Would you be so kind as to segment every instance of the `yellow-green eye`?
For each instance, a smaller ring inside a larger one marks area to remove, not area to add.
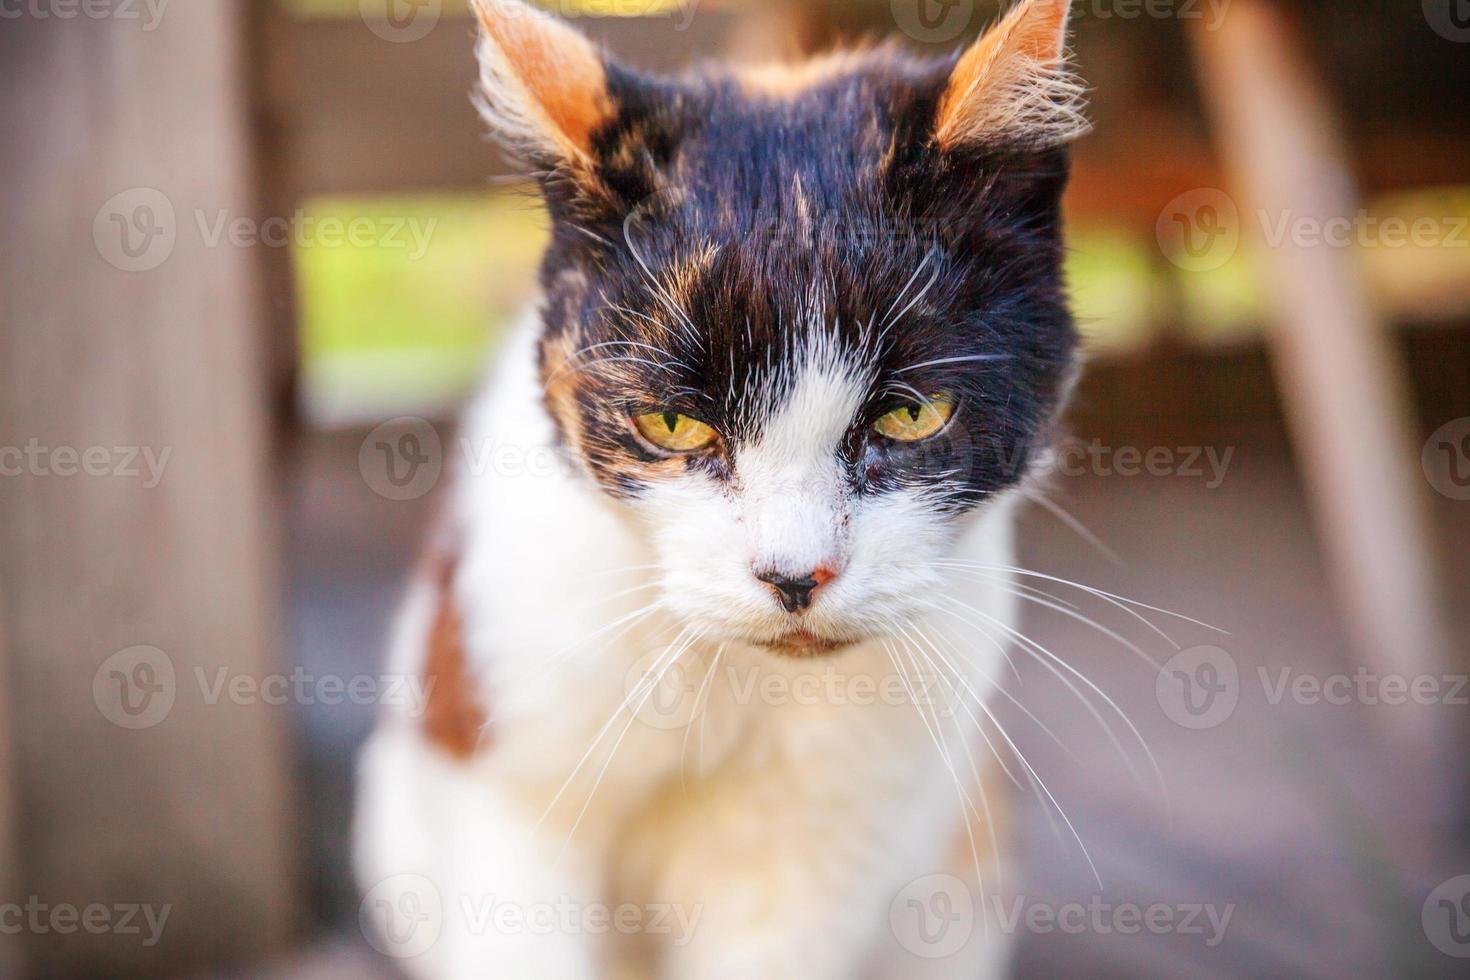
[[[666,451],[681,453],[693,452],[706,447],[716,439],[716,433],[712,427],[691,417],[670,411],[646,414],[635,418],[634,423],[639,433],[649,442]]]
[[[902,406],[880,417],[874,424],[875,431],[886,438],[902,442],[915,442],[932,437],[943,429],[953,414],[955,402],[949,396],[934,395],[925,402]]]

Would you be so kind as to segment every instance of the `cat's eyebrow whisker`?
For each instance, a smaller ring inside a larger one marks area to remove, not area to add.
[[[902,374],[927,368],[960,363],[1000,361],[1013,359],[1013,355],[1001,354],[988,354],[986,355],[960,356],[937,359],[923,362],[898,369],[894,374]]]
[[[613,246],[612,242],[602,235],[598,234],[583,226],[572,222],[563,220],[563,224],[575,231],[611,249]]]
[[[562,364],[546,382],[547,388],[566,371],[581,371],[610,366],[616,364],[628,363],[645,365],[656,371],[666,373],[673,373],[673,367],[666,364],[661,364],[647,359],[630,356],[618,356],[614,357],[603,357],[581,364],[574,364],[569,361]]]
[[[903,309],[895,314],[893,310],[902,300],[904,295],[938,251],[932,248],[926,255],[911,279],[905,286],[884,318],[885,322],[880,331],[879,338],[880,343],[889,330],[929,293],[938,281],[942,270],[937,264],[928,282]]]
[[[568,362],[574,360],[584,355],[600,349],[615,347],[626,347],[646,350],[662,356],[667,359],[668,364],[692,371],[689,365],[679,360],[662,348],[654,345],[638,341],[624,340],[613,340],[594,344],[581,348],[567,357]]]
[[[933,404],[930,398],[926,396],[910,385],[901,381],[891,380],[885,386],[885,391],[905,391],[913,395],[916,402],[932,409]]]
[[[697,331],[691,317],[679,305],[663,285],[659,282],[649,266],[634,244],[626,221],[623,226],[623,237],[631,254],[641,271],[648,287],[653,294],[680,322],[682,330],[693,345],[698,343]]]
[[[662,328],[663,324],[655,318],[647,314],[622,305],[609,302],[604,295],[601,300],[606,309],[644,321],[653,326]]]

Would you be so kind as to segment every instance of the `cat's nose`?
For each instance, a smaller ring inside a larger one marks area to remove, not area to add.
[[[801,576],[793,576],[774,571],[754,571],[756,578],[772,587],[786,612],[795,612],[806,609],[811,605],[813,594],[818,588],[833,577],[831,573],[821,567]]]

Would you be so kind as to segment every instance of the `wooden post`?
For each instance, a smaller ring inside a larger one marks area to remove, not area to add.
[[[14,834],[15,790],[15,772],[11,750],[13,710],[9,702],[10,685],[8,681],[6,641],[4,623],[0,618],[0,904],[21,901]],[[21,944],[18,935],[0,931],[0,977],[22,977]]]
[[[1327,221],[1354,218],[1359,204],[1329,104],[1289,25],[1269,0],[1237,0],[1215,30],[1193,32],[1202,87],[1247,241],[1258,249],[1274,319],[1270,340],[1278,381],[1342,617],[1360,660],[1379,675],[1439,675],[1446,667],[1449,649],[1424,502],[1429,489],[1422,482],[1402,368],[1359,275],[1353,249],[1295,237],[1290,229],[1301,221],[1319,229]],[[1383,721],[1421,761],[1436,750],[1428,714],[1407,705],[1383,710]],[[1285,220],[1286,234],[1268,245],[1263,222],[1280,229]]]
[[[0,108],[0,256],[0,614],[7,640],[20,893],[48,909],[104,907],[105,929],[27,926],[20,938],[30,970],[45,976],[159,976],[278,951],[292,930],[296,906],[285,710],[214,688],[220,678],[259,681],[282,670],[275,659],[278,605],[266,411],[254,250],[213,236],[219,221],[253,216],[242,63],[244,0],[163,4],[80,6],[27,9],[0,29],[0,79],[10,96]],[[134,933],[115,927],[127,907]]]

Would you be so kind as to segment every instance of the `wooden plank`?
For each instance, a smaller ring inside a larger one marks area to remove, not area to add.
[[[278,603],[254,256],[252,250],[210,242],[199,221],[250,215],[242,60],[243,1],[171,5],[150,31],[134,20],[21,16],[0,30],[0,76],[6,91],[28,93],[0,107],[0,168],[8,183],[0,201],[0,451],[9,475],[0,476],[0,617],[7,631],[17,788],[16,835],[24,858],[20,890],[49,905],[167,912],[161,934],[28,929],[21,937],[31,970],[45,976],[157,977],[235,958],[257,958],[282,948],[296,915],[285,709],[224,697],[211,701],[199,678],[274,675]]]
[[[11,727],[14,716],[10,700],[10,686],[7,659],[7,645],[4,620],[0,618],[0,904],[24,901],[19,884],[21,876],[18,869],[14,819],[15,807],[16,774],[13,760]],[[7,931],[0,931],[0,977],[18,977],[23,975],[21,954],[22,946],[19,936]]]
[[[398,44],[376,36],[360,20],[272,20],[264,49],[267,110],[284,156],[278,170],[290,183],[290,195],[396,193],[416,190],[485,188],[493,176],[511,174],[511,169],[490,141],[469,100],[476,78],[473,22],[467,18],[447,17],[423,38]],[[679,17],[583,19],[577,25],[601,44],[641,69],[675,71],[702,54],[713,54],[729,20],[719,13],[702,13],[687,23]]]
[[[1449,648],[1425,507],[1428,490],[1420,476],[1403,369],[1369,300],[1352,250],[1287,237],[1268,245],[1257,221],[1245,221],[1275,318],[1270,338],[1277,377],[1341,612],[1360,662],[1379,675],[1439,676],[1446,666]],[[1359,204],[1325,93],[1305,62],[1290,26],[1268,0],[1237,0],[1218,30],[1193,32],[1202,82],[1239,213],[1325,222],[1354,216]],[[1423,761],[1436,747],[1428,713],[1407,706],[1382,712],[1380,719]]]
[[[482,188],[511,170],[485,136],[468,98],[475,79],[470,21],[448,18],[422,39],[407,43],[385,42],[356,19],[303,21],[271,17],[260,49],[265,111],[262,124],[271,153],[268,166],[291,185],[283,203],[322,193],[392,193],[417,190]],[[1069,204],[1074,215],[1127,221],[1149,230],[1164,205],[1180,194],[1202,187],[1219,187],[1225,179],[1196,121],[1174,111],[1134,113],[1127,131],[1100,131],[1078,144]],[[723,13],[705,11],[682,30],[679,18],[581,20],[578,25],[635,66],[652,70],[676,70],[694,59],[730,50],[743,57],[782,55],[766,19],[733,20]],[[1372,144],[1359,148],[1359,170],[1365,190],[1374,191],[1464,180],[1470,144],[1463,134],[1448,132],[1441,138],[1376,133]],[[772,23],[784,22],[778,8],[769,7]]]

